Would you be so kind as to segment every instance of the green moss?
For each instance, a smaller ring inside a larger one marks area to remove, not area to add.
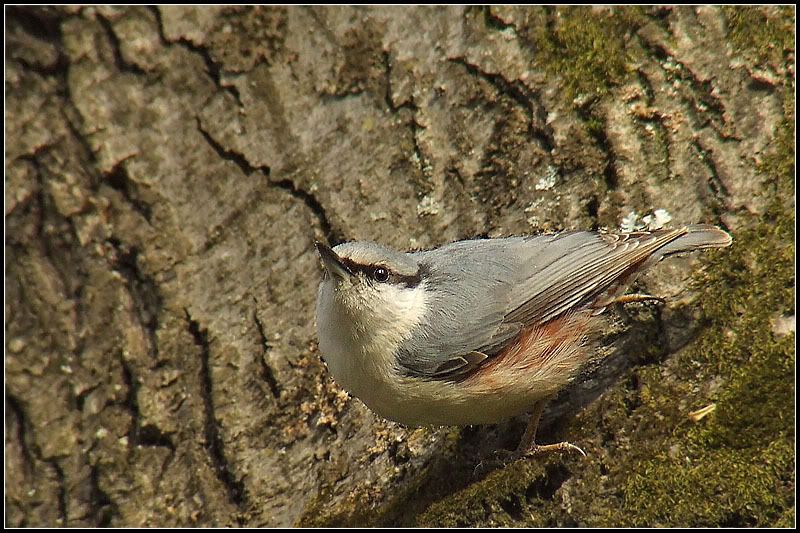
[[[791,488],[782,485],[781,478],[784,473],[793,469],[794,457],[794,445],[785,441],[774,441],[765,448],[744,451],[726,448],[711,450],[698,456],[655,460],[644,463],[631,475],[625,488],[625,502],[618,524],[633,526],[710,526],[769,526],[791,506]]]
[[[779,336],[773,330],[776,318],[794,314],[794,210],[785,200],[793,195],[794,166],[793,127],[786,121],[775,137],[774,152],[758,168],[771,201],[764,216],[736,234],[733,248],[710,257],[705,274],[695,278],[702,295],[697,302],[710,326],[681,356],[674,370],[678,384],[722,383],[718,390],[706,395],[675,384],[649,383],[661,396],[673,401],[688,391],[697,406],[714,403],[717,409],[698,424],[677,424],[674,432],[649,445],[649,458],[636,459],[623,483],[623,506],[613,522],[624,525],[718,526],[731,525],[772,526],[793,521],[794,453],[794,402],[795,334]]]
[[[782,62],[784,51],[794,49],[795,8],[791,6],[783,6],[772,8],[758,7],[730,6],[722,9],[728,24],[728,39],[737,50],[760,63],[769,62]]]
[[[552,457],[546,465],[535,461],[519,461],[500,470],[493,471],[484,479],[430,506],[417,520],[417,525],[424,527],[456,527],[475,526],[492,527],[525,526],[544,525],[527,512],[527,499],[538,492],[548,491],[548,486],[553,480],[562,476],[559,458]]]
[[[628,38],[647,20],[641,8],[619,8],[600,10],[584,7],[566,7],[557,9],[552,16],[553,23],[543,20],[531,25],[532,30],[527,36],[536,52],[535,59],[537,65],[552,74],[563,78],[565,86],[565,98],[570,101],[577,97],[601,96],[625,80],[632,70],[629,66],[632,62],[627,44]]]

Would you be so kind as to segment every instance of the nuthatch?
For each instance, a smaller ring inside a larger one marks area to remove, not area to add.
[[[623,295],[638,274],[666,256],[699,249],[730,246],[731,235],[712,225],[690,225],[677,229],[665,229],[648,232],[612,233],[576,231],[534,236],[460,241],[427,251],[401,253],[372,242],[348,242],[332,248],[316,242],[325,269],[318,293],[316,316],[320,350],[334,380],[378,414],[407,426],[492,424],[529,411],[533,414],[516,453],[523,455],[571,449],[584,453],[569,442],[537,446],[534,438],[543,407],[594,355],[587,338],[601,319],[597,316],[612,304],[659,298],[642,294]]]

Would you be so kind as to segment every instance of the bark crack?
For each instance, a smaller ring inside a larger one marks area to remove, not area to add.
[[[129,293],[134,303],[137,319],[145,330],[148,340],[148,350],[150,357],[154,360],[158,358],[159,352],[157,333],[159,325],[159,318],[163,305],[163,300],[156,282],[142,271],[138,264],[139,251],[136,246],[128,246],[115,237],[111,237],[108,241],[116,252],[112,258],[112,268],[123,276],[127,284]]]
[[[501,94],[510,99],[526,111],[528,118],[528,134],[539,142],[541,148],[550,154],[555,146],[554,132],[551,127],[547,125],[546,120],[547,113],[540,101],[537,93],[529,88],[520,80],[510,81],[500,74],[486,72],[477,65],[470,63],[465,57],[451,57],[447,61],[463,66],[470,75],[478,77],[489,83]]]
[[[201,373],[200,377],[201,387],[201,395],[204,403],[205,417],[204,429],[205,437],[205,447],[211,460],[214,473],[226,489],[229,501],[241,509],[246,503],[245,487],[241,480],[236,479],[232,466],[226,458],[223,440],[220,434],[219,423],[215,415],[215,407],[213,399],[213,382],[210,367],[210,345],[207,329],[202,329],[199,323],[191,317],[188,309],[184,309],[189,331],[200,351]]]
[[[320,228],[323,234],[332,247],[344,241],[343,237],[339,232],[332,224],[324,208],[319,200],[311,193],[299,187],[291,180],[287,178],[279,181],[272,181],[270,185],[285,191],[295,198],[303,202],[312,212],[319,222]]]
[[[343,241],[339,233],[333,226],[321,202],[311,193],[300,187],[289,178],[278,180],[270,180],[269,184],[273,187],[286,191],[293,197],[303,202],[312,212],[318,221],[322,232],[331,245],[335,245]],[[270,166],[253,166],[242,153],[237,152],[224,146],[205,130],[200,119],[196,116],[196,122],[198,130],[203,137],[220,158],[230,161],[237,165],[243,174],[248,175],[258,173],[269,180],[271,173]],[[215,231],[216,238],[210,239],[204,246],[205,251],[210,248],[221,238],[223,233]]]
[[[142,416],[138,403],[139,381],[134,375],[129,364],[125,360],[120,352],[119,357],[123,375],[123,380],[127,387],[127,392],[125,400],[125,404],[132,417],[131,427],[129,428],[128,433],[131,444],[136,445],[150,447],[160,447],[167,448],[174,454],[176,448],[170,437],[153,424],[142,423]]]
[[[57,502],[59,511],[61,525],[66,526],[68,525],[68,510],[67,499],[66,478],[63,470],[56,459],[49,459],[44,462],[50,465],[54,472],[57,480],[58,486]]]
[[[486,6],[482,8],[484,16],[484,21],[486,26],[496,31],[500,31],[501,32],[510,30],[517,37],[517,27],[512,23],[508,23],[492,11],[492,6]]]
[[[91,511],[96,520],[96,527],[110,527],[113,516],[119,514],[117,506],[100,486],[100,470],[98,465],[92,465],[90,471],[90,493]]]
[[[673,158],[669,136],[669,129],[665,123],[665,118],[664,114],[652,108],[655,103],[655,91],[651,82],[645,71],[639,67],[636,72],[638,81],[644,92],[646,103],[648,107],[647,113],[637,114],[636,119],[644,123],[653,125],[657,130],[657,141],[660,137],[660,144],[663,148],[667,179],[673,176]]]
[[[140,66],[125,59],[119,38],[114,30],[112,22],[105,16],[98,13],[97,20],[103,28],[109,40],[110,45],[115,64],[120,72],[129,73],[140,76],[146,76],[147,72]]]
[[[36,461],[46,464],[52,469],[58,488],[56,500],[60,525],[64,526],[68,525],[68,496],[66,476],[62,467],[54,457],[45,458],[39,446],[32,440],[29,445],[27,436],[30,430],[30,422],[21,401],[6,391],[6,405],[12,410],[18,421],[17,437],[19,440],[24,460],[30,475],[38,475]],[[36,480],[32,481],[37,485]]]
[[[384,51],[382,55],[385,77],[384,81],[385,89],[384,99],[387,106],[393,113],[397,113],[401,110],[406,109],[416,112],[418,108],[412,97],[410,101],[406,100],[398,104],[395,103],[392,94],[392,89],[391,76],[392,72],[391,55],[389,51]]]
[[[258,301],[254,298],[256,305],[254,309],[253,315],[262,348],[262,354],[259,360],[261,364],[261,373],[262,379],[266,382],[273,397],[278,400],[280,392],[274,373],[268,363],[267,358],[271,349],[268,339],[265,332],[263,324],[259,318],[257,310],[258,306]]]
[[[689,115],[693,120],[695,129],[710,127],[721,140],[726,141],[742,140],[731,132],[727,131],[732,129],[725,119],[725,107],[723,103],[714,93],[713,80],[703,81],[684,63],[671,54],[665,46],[637,34],[640,42],[649,55],[657,61],[663,71],[668,82],[686,83],[689,90],[679,91],[680,96],[690,111]]]
[[[200,57],[204,63],[207,73],[218,89],[223,91],[232,96],[240,108],[244,106],[237,88],[233,85],[229,85],[224,82],[225,71],[213,58],[209,50],[206,48],[182,37],[174,41],[169,40],[166,35],[160,10],[157,6],[152,6],[151,9],[155,18],[157,30],[161,44],[167,48],[177,45]]]
[[[423,151],[419,141],[419,133],[421,129],[426,129],[416,119],[416,112],[410,122],[410,126],[412,134],[412,138],[414,157],[418,163],[421,172],[426,180],[432,181],[433,168],[428,158]]]
[[[619,178],[616,167],[617,155],[609,138],[606,131],[606,122],[605,117],[593,112],[592,107],[594,102],[590,101],[585,105],[576,109],[577,115],[584,123],[589,134],[595,141],[605,155],[605,162],[603,170],[603,175],[606,186],[609,191],[616,189],[619,183]]]
[[[18,441],[26,470],[26,475],[32,475],[34,470],[34,455],[29,448],[27,441],[28,421],[25,413],[18,399],[6,391],[6,405],[13,413],[17,420],[17,429],[15,437]]]
[[[384,50],[383,55],[383,63],[385,75],[385,92],[384,96],[385,102],[390,111],[395,114],[399,114],[402,110],[406,110],[411,113],[411,118],[409,124],[413,146],[413,160],[427,182],[432,182],[433,174],[433,167],[428,157],[424,152],[420,143],[420,130],[426,128],[417,119],[419,108],[411,95],[409,100],[396,104],[392,96],[391,77],[392,69],[390,52]]]
[[[54,45],[55,51],[55,59],[48,63],[36,64],[16,55],[7,41],[7,60],[12,59],[24,67],[42,76],[65,77],[67,68],[67,58],[63,52],[64,48],[62,43],[61,26],[62,21],[67,18],[60,9],[52,8],[44,8],[40,6],[9,6],[6,10],[6,30],[14,24],[19,24],[29,35]]]
[[[71,218],[63,216],[58,210],[52,197],[47,190],[47,179],[45,166],[41,159],[52,146],[47,145],[37,148],[34,154],[23,156],[19,159],[28,160],[34,167],[37,190],[33,193],[36,219],[35,223],[38,247],[46,261],[50,263],[56,273],[63,292],[62,296],[71,301],[78,312],[81,306],[81,295],[87,275],[78,268],[70,261],[63,258],[65,249],[69,250],[65,255],[70,255],[74,248],[77,238],[75,228]],[[70,349],[75,356],[80,353],[81,347],[77,345]],[[74,323],[74,331],[79,331],[78,325]],[[78,283],[71,283],[70,280],[78,280]],[[75,317],[81,317],[79,311]],[[75,344],[81,343],[79,338]]]
[[[721,217],[725,212],[729,210],[727,206],[727,199],[729,196],[729,192],[724,182],[721,178],[711,150],[702,145],[699,139],[692,140],[692,145],[695,149],[701,162],[705,165],[709,172],[708,178],[705,182],[707,189],[711,194],[713,201],[709,203],[712,210],[720,224],[722,224]]]
[[[301,201],[307,206],[318,221],[322,232],[332,246],[344,241],[332,224],[322,204],[313,194],[298,186],[295,182],[288,178],[277,180],[269,180],[272,170],[267,166],[253,166],[244,155],[224,146],[205,130],[200,119],[196,117],[197,129],[203,137],[220,158],[230,161],[237,165],[243,174],[248,175],[258,173],[268,180],[270,186],[286,191],[293,197]],[[211,249],[222,236],[223,232],[216,231],[212,233],[217,236],[209,240],[204,246],[204,250]]]
[[[133,154],[120,160],[105,174],[106,182],[109,186],[121,193],[124,199],[152,226],[152,207],[141,199],[137,191],[135,182],[131,180],[124,163],[129,159],[135,157]]]
[[[237,165],[243,174],[248,176],[258,171],[268,178],[272,170],[267,166],[253,166],[242,153],[233,150],[224,146],[211,135],[204,127],[199,117],[195,117],[198,131],[210,146],[218,155],[221,159],[230,161]]]

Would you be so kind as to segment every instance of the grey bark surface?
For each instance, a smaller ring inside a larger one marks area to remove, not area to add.
[[[724,15],[714,8],[654,10],[623,39],[642,54],[634,73],[610,89],[610,96],[565,98],[562,78],[536,65],[537,50],[529,37],[535,27],[560,24],[558,12],[549,9],[405,8],[63,8],[13,8],[6,13],[6,244],[6,525],[159,526],[210,525],[285,526],[319,520],[344,524],[371,523],[370,512],[379,510],[389,523],[413,523],[415,515],[446,494],[424,488],[457,464],[472,466],[494,447],[509,446],[524,428],[524,420],[465,430],[410,430],[380,419],[333,384],[317,354],[314,309],[320,268],[313,241],[375,240],[400,249],[423,248],[477,235],[496,236],[575,228],[617,227],[627,213],[667,209],[675,223],[716,223],[736,232],[741,214],[765,210],[752,162],[766,152],[783,115],[782,73],[755,72],[727,48]],[[666,263],[645,278],[646,289],[671,301],[665,308],[646,307],[612,326],[615,345],[604,365],[560,397],[544,414],[544,433],[577,415],[633,365],[663,361],[691,340],[695,330],[688,279],[698,259],[686,256]],[[657,344],[654,360],[632,360],[625,347]],[[473,481],[464,475],[454,482],[462,488]]]

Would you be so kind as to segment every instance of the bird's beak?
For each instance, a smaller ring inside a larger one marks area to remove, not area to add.
[[[315,245],[325,268],[335,279],[342,280],[349,279],[353,274],[351,270],[342,262],[340,257],[327,245],[318,241],[315,241]]]

